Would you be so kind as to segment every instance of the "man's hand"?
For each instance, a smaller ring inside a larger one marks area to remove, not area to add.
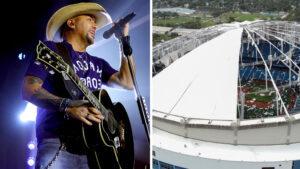
[[[129,23],[127,23],[121,28],[122,30],[122,32],[124,36],[128,36],[129,30]],[[119,32],[115,32],[115,37],[120,40],[121,38],[121,36]],[[117,22],[118,24],[119,20],[115,21],[112,25],[114,27]]]
[[[102,121],[100,120],[104,120],[104,118],[100,111],[97,109],[93,107],[91,107],[89,101],[85,100],[72,100],[69,105],[67,109],[67,113],[69,114],[73,117],[79,120],[80,120],[86,124],[91,126],[92,124],[91,120],[92,121],[99,123]]]

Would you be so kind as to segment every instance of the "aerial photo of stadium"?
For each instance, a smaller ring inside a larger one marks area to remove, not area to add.
[[[153,48],[152,109],[152,145],[153,169],[165,168],[174,169],[221,169],[293,169],[300,158],[300,30],[300,24],[296,22],[280,21],[267,21],[257,20],[255,21],[236,22],[225,24],[221,24],[196,30],[187,31],[178,29],[181,36],[157,45]],[[158,31],[163,28],[156,27],[152,31]]]

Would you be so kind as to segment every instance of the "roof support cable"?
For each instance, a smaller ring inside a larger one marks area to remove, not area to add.
[[[289,117],[290,117],[290,116],[284,103],[277,87],[276,83],[275,83],[273,78],[267,65],[264,58],[263,57],[261,52],[258,48],[257,44],[256,44],[254,39],[252,38],[251,34],[247,28],[244,28],[244,29],[248,34],[248,39],[249,37],[252,41],[253,46],[254,45],[258,52],[264,63],[265,68],[270,77],[272,84],[275,90],[278,95],[278,97],[281,103],[281,109],[279,110],[282,110],[282,107],[284,111],[286,116]]]
[[[300,47],[296,45],[293,44],[293,43],[281,38],[276,36],[276,35],[271,34],[255,28],[251,29],[253,28],[249,29],[249,30],[258,31],[264,34],[266,34],[275,38],[276,38],[276,39],[281,41],[281,40],[285,41],[285,42],[290,44],[294,47],[300,50]]]
[[[294,67],[296,67],[300,72],[300,67],[296,64],[298,63],[296,63],[282,51],[268,40],[263,37],[260,33],[255,32],[255,30],[248,30],[254,32],[264,40],[268,42],[269,43],[283,55],[280,55],[285,57],[285,58],[284,60],[280,60],[282,63],[291,69],[293,68],[290,67],[285,63],[286,59],[290,61],[291,61],[291,64],[292,62]],[[296,74],[300,74],[295,71],[292,71]]]

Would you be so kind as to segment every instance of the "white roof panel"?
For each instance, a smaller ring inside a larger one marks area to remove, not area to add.
[[[238,65],[241,42],[242,28],[238,28],[227,32],[205,43],[177,60],[153,78],[153,109],[162,112],[186,117],[208,119],[236,120],[237,99],[237,79],[239,69]]]

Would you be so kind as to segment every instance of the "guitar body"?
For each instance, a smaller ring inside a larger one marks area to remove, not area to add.
[[[91,168],[112,169],[134,169],[134,148],[133,137],[130,122],[128,116],[124,107],[119,103],[113,104],[108,94],[104,89],[93,94],[98,97],[100,102],[113,116],[119,127],[113,126],[111,121],[102,120],[100,124],[95,123],[91,126],[82,123],[82,133],[84,141],[86,146],[90,151],[88,155],[89,159],[89,164]]]

